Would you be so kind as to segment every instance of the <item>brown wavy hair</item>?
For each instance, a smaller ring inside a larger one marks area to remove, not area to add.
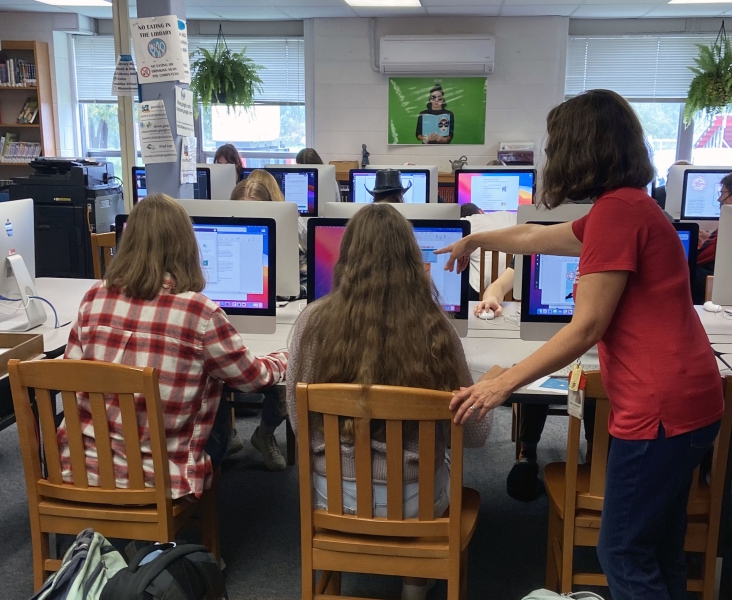
[[[248,200],[284,202],[285,199],[275,178],[267,171],[260,169],[254,169],[246,179],[238,183],[232,191],[230,200]]]
[[[616,93],[608,90],[590,90],[555,107],[548,113],[547,126],[546,162],[543,171],[543,189],[541,200],[549,209],[555,207],[568,200],[580,200],[588,198],[597,198],[609,191],[623,187],[644,188],[656,175],[645,140],[641,123],[629,103]]]
[[[217,149],[214,158],[214,163],[218,163],[218,158],[224,158],[227,164],[234,164],[236,168],[237,178],[240,177],[243,167],[240,154],[234,145],[230,144],[224,144]]]
[[[300,150],[296,156],[296,164],[324,164],[322,159],[314,148],[304,148]]]
[[[449,391],[459,388],[459,366],[452,326],[442,310],[436,289],[426,269],[410,223],[388,204],[372,204],[359,211],[349,222],[342,241],[339,258],[335,268],[332,292],[315,303],[303,332],[300,352],[303,357],[312,357],[312,381],[322,383],[358,383],[368,385],[397,385]],[[301,361],[297,381],[302,381],[304,361]]]
[[[131,211],[117,251],[105,276],[106,286],[119,291],[132,298],[152,300],[161,292],[166,274],[171,275],[174,282],[169,292],[176,294],[190,291],[201,292],[206,284],[202,269],[199,248],[190,219],[180,204],[166,194],[152,194],[139,202]]]

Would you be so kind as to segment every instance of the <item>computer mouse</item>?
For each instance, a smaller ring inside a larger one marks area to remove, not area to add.
[[[704,310],[708,312],[711,312],[716,313],[721,312],[722,308],[722,306],[715,304],[711,301],[706,301],[703,306]]]
[[[495,318],[494,311],[490,309],[488,310],[483,310],[478,316],[479,319],[484,320],[492,320]]]

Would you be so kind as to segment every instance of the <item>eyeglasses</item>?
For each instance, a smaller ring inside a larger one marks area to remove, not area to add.
[[[440,101],[444,99],[444,96],[430,95],[429,99],[432,101]]]

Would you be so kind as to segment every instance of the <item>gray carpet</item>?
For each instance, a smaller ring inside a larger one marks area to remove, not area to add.
[[[266,470],[257,451],[250,446],[249,439],[259,418],[238,419],[238,427],[246,448],[225,465],[220,482],[220,511],[222,555],[227,565],[226,581],[231,599],[294,599],[300,597],[300,559],[297,467],[288,467],[285,472],[273,473]],[[469,551],[468,599],[519,600],[530,591],[543,586],[546,552],[547,500],[544,495],[532,503],[515,502],[505,493],[505,479],[513,463],[514,449],[510,439],[510,409],[497,409],[493,431],[485,448],[466,451],[465,484],[478,490],[481,496],[481,514]],[[32,569],[26,494],[16,428],[12,427],[0,432],[0,568],[1,594],[3,598],[23,600],[32,596]],[[401,583],[397,577],[345,575],[342,594],[389,599],[399,599]],[[541,464],[564,459],[566,440],[566,418],[549,417],[539,452]],[[439,582],[428,598],[445,598],[446,590],[444,582]],[[284,452],[284,425],[277,432],[280,445]]]

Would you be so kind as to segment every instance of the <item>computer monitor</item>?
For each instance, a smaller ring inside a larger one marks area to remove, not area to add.
[[[301,165],[297,164],[265,164],[265,170],[276,169],[296,170],[304,168],[313,168],[318,171],[317,184],[317,188],[315,196],[315,207],[316,209],[326,202],[341,202],[340,187],[336,180],[336,173],[334,165],[314,164]],[[303,216],[318,216],[317,213],[308,213],[307,215],[303,214]]]
[[[0,266],[0,297],[17,301],[17,305],[4,299],[3,304],[10,308],[9,314],[3,314],[0,318],[0,331],[27,331],[43,324],[47,317],[44,307],[37,298],[38,294],[35,288],[35,262],[34,203],[32,199],[19,199],[0,203],[0,218],[4,226],[4,232],[0,237],[0,254],[4,263]],[[39,252],[52,252],[53,248],[38,248]]]
[[[207,167],[197,167],[196,172],[196,183],[194,183],[194,199],[211,199],[211,180],[210,169]],[[145,198],[148,194],[146,178],[146,171],[145,167],[136,166],[132,168],[132,185],[133,207],[140,200]]]
[[[435,255],[433,250],[441,248],[457,241],[470,233],[470,223],[464,220],[411,220],[417,241],[423,253],[425,269],[428,270],[437,289],[445,312],[454,317],[451,321],[461,337],[466,337],[467,333],[468,301],[468,270],[460,274],[443,270],[448,255]],[[321,218],[308,220],[308,301],[312,302],[328,294],[332,289],[334,268],[339,256],[341,243],[347,224],[347,219],[335,219]]]
[[[410,187],[403,195],[403,202],[409,204],[428,204],[430,193],[429,171],[425,169],[402,169],[400,173],[402,187]],[[359,169],[352,169],[349,174],[350,180],[351,202],[362,203],[373,203],[373,196],[367,191],[375,187],[376,174],[375,170]]]
[[[520,336],[522,340],[535,341],[547,341],[572,319],[574,308],[574,286],[579,263],[579,257],[534,254],[523,256]],[[685,253],[689,269],[689,284],[693,287],[696,265],[696,255],[699,227],[694,223],[675,223],[674,225]]]
[[[300,215],[305,216],[318,216],[318,173],[317,169],[306,166],[290,169],[268,167],[264,169],[273,176],[277,182],[286,201],[296,204]]]
[[[210,187],[208,196],[200,195],[195,198],[199,199],[229,200],[233,189],[238,182],[238,176],[235,165],[231,164],[213,164],[201,163],[196,165],[197,170],[207,169],[209,173]]]
[[[517,224],[524,224],[530,222],[565,222],[577,220],[585,216],[592,209],[592,204],[573,204],[563,204],[553,209],[548,209],[543,205],[520,205],[517,214]],[[515,255],[515,262],[514,289],[513,295],[517,300],[521,300],[521,293],[523,277],[523,255]]]
[[[293,203],[273,202],[214,200],[207,201],[193,200],[180,200],[179,202],[190,216],[253,218],[269,218],[275,220],[277,229],[276,242],[276,295],[282,297],[299,296],[300,292],[298,217],[297,207]]]
[[[455,179],[458,204],[474,203],[485,212],[496,212],[501,211],[516,212],[520,205],[532,205],[536,184],[536,171],[532,169],[498,169],[484,170],[462,169],[456,172]]]
[[[276,329],[276,309],[275,286],[270,284],[276,280],[276,225],[274,219],[258,218],[211,217],[193,216],[193,227],[199,246],[202,264],[207,283],[202,293],[222,308],[226,313],[230,322],[241,333],[272,334]],[[116,219],[116,229],[119,241],[123,235],[128,215],[118,215]]]
[[[460,206],[454,203],[436,204],[411,204],[395,203],[390,205],[395,208],[401,215],[408,219],[424,219],[455,220],[460,219]],[[365,206],[370,206],[366,203],[340,202],[330,202],[325,204],[325,208],[321,211],[324,217],[331,218],[350,218]]]
[[[721,210],[718,232],[714,271],[714,283],[712,293],[712,301],[716,304],[728,306],[732,305],[732,205],[722,205]]]
[[[364,170],[370,170],[393,169],[398,170],[403,173],[407,173],[411,170],[427,170],[429,174],[429,178],[428,182],[429,186],[429,203],[438,203],[439,170],[437,165],[423,165],[367,165]]]
[[[720,215],[720,208],[719,199],[722,187],[721,180],[732,171],[732,169],[705,169],[691,168],[684,171],[680,215],[680,220],[718,220]]]

